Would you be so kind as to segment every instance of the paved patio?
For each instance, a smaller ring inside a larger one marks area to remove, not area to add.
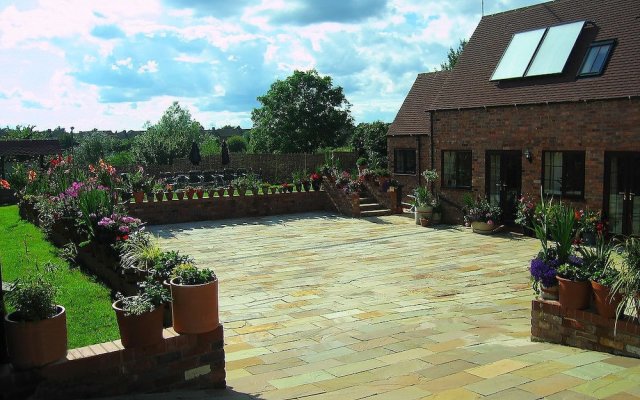
[[[400,216],[361,219],[315,214],[158,226],[149,229],[160,236],[160,245],[194,255],[200,266],[214,268],[220,280],[220,317],[225,326],[228,392],[174,393],[154,398],[176,398],[191,399],[212,397],[276,399],[467,399],[478,398],[523,399],[640,398],[640,360],[529,341],[531,292],[526,265],[538,249],[537,241],[515,235],[481,236],[459,227],[432,229],[415,226],[412,219]]]

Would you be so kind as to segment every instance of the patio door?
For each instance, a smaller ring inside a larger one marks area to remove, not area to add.
[[[604,209],[609,222],[609,228],[612,233],[622,235],[640,235],[640,152],[620,152],[618,153],[605,153],[605,188]]]
[[[508,223],[512,223],[515,219],[517,202],[521,192],[521,158],[522,156],[520,151],[487,151],[485,161],[486,171],[485,180],[486,188],[485,192],[491,204],[499,205],[503,211],[502,218],[503,222]]]

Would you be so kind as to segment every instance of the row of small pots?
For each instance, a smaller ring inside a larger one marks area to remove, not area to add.
[[[12,363],[16,369],[25,369],[42,366],[66,357],[68,344],[67,336],[66,309],[58,304],[56,315],[40,321],[24,322],[15,312],[5,316],[7,346]],[[170,283],[172,300],[171,304],[173,315],[173,329],[180,334],[196,334],[209,332],[214,330],[219,326],[218,307],[218,280],[199,285],[181,285],[174,278]],[[132,315],[126,316],[119,306],[120,299],[113,304],[117,319],[123,347],[128,348],[155,344],[162,340],[164,305],[157,307],[152,311],[141,315]]]
[[[558,300],[562,308],[568,309],[583,310],[589,308],[591,303],[592,295],[597,313],[603,317],[609,319],[616,318],[618,306],[622,300],[622,295],[618,293],[612,296],[610,288],[602,285],[595,281],[574,281],[566,279],[557,276],[558,285],[549,288],[545,287],[541,287],[541,297],[546,300]]]

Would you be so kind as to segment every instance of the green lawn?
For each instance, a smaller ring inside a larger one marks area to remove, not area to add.
[[[57,303],[64,306],[67,311],[67,322],[69,341],[69,349],[119,339],[119,334],[115,314],[111,307],[110,290],[92,277],[86,275],[76,268],[70,268],[68,264],[57,256],[55,246],[48,242],[41,231],[33,225],[20,219],[17,206],[0,207],[0,261],[2,265],[2,277],[4,281],[12,281],[26,272],[37,263],[41,266],[49,260],[59,266],[54,279],[59,289]],[[25,239],[28,250],[28,256],[24,257],[25,251]]]

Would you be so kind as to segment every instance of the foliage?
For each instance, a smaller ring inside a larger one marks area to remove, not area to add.
[[[353,120],[350,113],[350,103],[346,100],[342,87],[334,87],[330,76],[321,77],[315,70],[305,71],[296,71],[284,80],[278,80],[272,84],[269,90],[265,95],[258,97],[261,106],[252,111],[253,128],[251,135],[251,146],[254,152],[294,153],[299,152],[312,153],[321,147],[336,147],[344,144],[353,127]]]
[[[171,299],[168,290],[160,283],[148,278],[146,281],[139,284],[139,291],[137,295],[126,297],[119,293],[115,296],[120,302],[120,307],[124,312],[126,316],[133,315],[141,315],[150,312]]]
[[[7,294],[7,300],[10,306],[15,310],[20,321],[38,321],[53,317],[56,313],[56,299],[57,289],[52,282],[49,276],[43,274],[36,266],[36,270],[31,273],[16,280],[12,283],[11,290]],[[45,267],[45,272],[50,273],[54,265],[48,263]]]
[[[538,295],[540,291],[539,285],[541,284],[545,287],[551,287],[557,285],[557,281],[556,277],[559,264],[556,259],[546,260],[536,257],[531,261],[530,268],[530,272],[533,283],[532,288]]]
[[[258,188],[261,182],[255,174],[250,173],[244,176],[240,176],[232,180],[232,186],[238,188],[246,190],[251,190],[253,194],[257,193]]]
[[[417,207],[428,207],[433,205],[433,196],[431,192],[428,187],[424,186],[419,186],[414,189],[413,193],[414,197],[413,204]]]
[[[117,152],[110,155],[105,158],[105,160],[114,166],[119,167],[131,165],[135,163],[135,159],[133,153],[129,151],[120,151],[122,152]]]
[[[213,136],[207,136],[200,145],[200,152],[203,157],[208,156],[221,154],[221,145],[219,139]]]
[[[500,207],[496,205],[492,205],[486,198],[481,198],[472,203],[466,211],[465,219],[469,222],[484,222],[490,225],[496,224],[499,222],[502,211]]]
[[[561,263],[557,269],[557,273],[560,277],[574,281],[585,281],[589,280],[591,276],[591,272],[587,267],[583,259],[577,256],[573,255],[569,255],[565,262]],[[556,260],[560,263],[560,257]]]
[[[574,240],[575,212],[570,206],[562,205],[555,210],[555,211],[552,215],[552,222],[549,226],[549,233],[551,238],[555,243],[555,254],[561,264],[566,263],[571,253]]]
[[[184,285],[196,285],[208,283],[216,280],[216,276],[213,270],[207,269],[199,269],[192,263],[185,263],[180,265],[173,271],[172,276],[173,278],[177,278],[178,283]]]
[[[370,123],[361,123],[356,126],[350,140],[351,145],[359,155],[366,160],[371,168],[386,168],[388,164],[387,151],[387,139],[386,135],[388,130],[389,124],[381,121],[377,121]]]
[[[150,271],[153,277],[161,281],[169,279],[174,269],[182,264],[194,263],[194,259],[187,255],[180,255],[178,251],[173,251],[164,252],[158,257],[151,271]]]
[[[129,216],[116,213],[114,213],[109,216],[106,216],[97,222],[98,231],[110,234],[118,241],[121,240],[126,240],[129,238],[129,234],[136,231],[141,228],[142,224],[140,219]]]
[[[356,160],[356,165],[360,167],[362,167],[368,165],[368,161],[366,157],[361,157]]]
[[[591,279],[601,284],[610,288],[612,287],[619,273],[615,268],[612,255],[615,246],[609,241],[607,241],[603,234],[597,234],[595,246],[591,247],[584,246],[579,248],[579,252],[584,262],[584,266],[591,274]]]
[[[82,137],[78,146],[74,150],[74,157],[77,164],[82,166],[86,166],[90,164],[96,164],[98,160],[103,159],[113,153],[117,146],[118,139],[100,132],[93,132]]]
[[[24,126],[18,125],[14,128],[10,128],[8,127],[0,129],[0,140],[25,140],[44,139],[46,138],[43,132],[39,132],[34,129],[36,125],[28,125]]]
[[[427,185],[431,184],[437,180],[439,176],[436,170],[432,170],[425,170],[422,174],[422,175],[425,180]]]
[[[105,190],[101,188],[90,188],[87,190],[79,190],[77,197],[77,206],[80,213],[80,221],[82,224],[88,231],[91,237],[95,237],[95,230],[100,216],[105,215],[113,215],[115,208],[113,197]]]
[[[453,69],[458,62],[459,58],[468,42],[466,39],[460,39],[458,46],[455,50],[451,46],[447,55],[447,61],[441,64],[441,70],[449,71]]]
[[[622,242],[620,247],[622,259],[622,263],[619,274],[614,283],[612,292],[622,294],[623,300],[619,306],[618,311],[623,311],[626,309],[634,310],[636,319],[640,318],[637,311],[640,306],[640,296],[637,295],[640,293],[640,238],[634,237],[629,237]]]
[[[235,135],[230,137],[227,139],[227,143],[230,152],[243,153],[247,151],[248,145],[248,144],[246,140],[243,136]]]
[[[146,271],[151,271],[162,256],[162,251],[150,234],[143,231],[136,231],[129,235],[128,240],[118,242],[116,245],[120,255],[120,266],[124,269],[138,269]]]
[[[143,167],[139,166],[135,171],[127,175],[125,185],[127,189],[133,192],[141,192],[139,191],[147,192],[151,189],[152,179],[148,176],[146,174]]]
[[[602,232],[604,229],[604,225],[600,211],[586,210],[575,210],[575,217],[577,224],[577,226],[581,233],[589,233],[594,234]]]
[[[515,223],[523,227],[532,228],[532,222],[536,206],[535,202],[533,200],[530,196],[526,195],[522,195],[518,200],[517,206]]]
[[[139,136],[135,137],[132,147],[132,152],[136,160],[142,163],[148,164],[171,165],[176,158],[186,157],[189,153],[193,142],[199,142],[199,138],[201,129],[201,125],[193,119],[189,111],[181,107],[178,102],[174,102],[165,112],[159,121],[154,125],[148,125],[146,132]]]

